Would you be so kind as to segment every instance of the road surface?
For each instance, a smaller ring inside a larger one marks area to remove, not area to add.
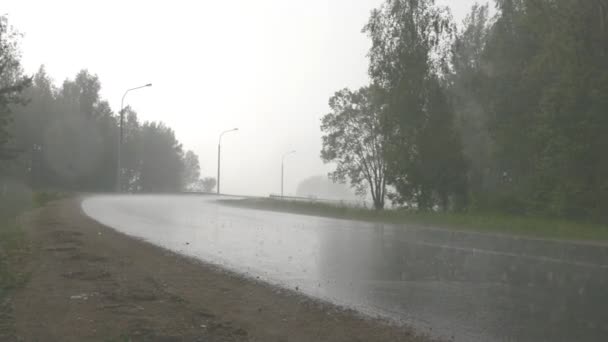
[[[83,201],[83,210],[90,217],[123,233],[242,274],[357,310],[365,314],[384,317],[438,337],[462,341],[605,341],[608,335],[608,247],[602,246],[496,236],[385,224],[369,223],[223,206],[210,196],[142,196],[127,195],[123,196],[92,196]]]

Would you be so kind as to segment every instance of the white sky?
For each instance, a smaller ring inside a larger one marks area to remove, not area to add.
[[[328,98],[343,87],[357,88],[368,83],[366,55],[370,42],[361,31],[372,9],[380,5],[383,0],[305,0],[160,1],[2,0],[0,12],[9,14],[9,22],[25,35],[22,41],[23,62],[26,73],[35,73],[42,63],[57,84],[85,68],[101,77],[103,95],[117,112],[124,89],[152,82],[154,87],[130,93],[125,101],[139,113],[141,120],[160,120],[172,127],[185,148],[195,151],[200,157],[202,176],[216,176],[218,135],[223,130],[239,126],[240,132],[225,135],[222,144],[222,193],[261,195],[280,192],[280,161],[282,153],[294,149],[298,152],[286,160],[285,192],[293,193],[298,183],[309,176],[328,173],[332,166],[322,164],[319,155],[321,146],[320,119],[328,110]],[[459,22],[476,0],[437,0],[442,4],[448,4]]]

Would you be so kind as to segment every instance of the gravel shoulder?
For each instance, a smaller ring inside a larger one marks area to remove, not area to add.
[[[393,326],[379,320],[362,318],[355,313],[312,300],[292,292],[274,288],[181,256],[114,231],[85,216],[80,208],[80,199],[74,198],[53,202],[42,208],[24,214],[20,219],[31,245],[31,254],[26,262],[29,281],[13,298],[17,339],[23,341],[372,341],[430,341],[405,328]]]

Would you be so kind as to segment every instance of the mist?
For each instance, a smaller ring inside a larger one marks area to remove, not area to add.
[[[247,1],[103,2],[6,0],[0,11],[0,341],[82,340],[377,341],[601,341],[608,330],[608,158],[608,57],[608,1],[499,0],[478,4],[475,0]]]
[[[199,157],[202,177],[216,177],[218,136],[224,130],[238,126],[239,132],[225,136],[222,142],[222,192],[249,195],[266,195],[280,192],[281,155],[285,152],[296,149],[296,154],[287,159],[285,165],[285,195],[292,195],[301,181],[309,177],[330,172],[334,166],[324,164],[319,157],[321,147],[320,118],[329,111],[328,100],[336,90],[346,87],[357,88],[367,83],[369,40],[361,31],[371,11],[383,2],[378,0],[285,2],[276,0],[196,3],[185,1],[165,5],[141,1],[124,2],[112,1],[92,5],[76,1],[43,2],[10,0],[4,2],[3,11],[8,14],[11,24],[24,34],[21,42],[22,64],[27,74],[34,74],[42,64],[57,85],[85,69],[99,77],[102,85],[101,94],[116,112],[120,106],[120,99],[126,89],[150,82],[155,85],[148,90],[129,94],[125,102],[135,110],[142,121],[161,121],[173,129],[186,150],[193,150]],[[450,6],[457,21],[461,22],[474,0],[438,2]]]

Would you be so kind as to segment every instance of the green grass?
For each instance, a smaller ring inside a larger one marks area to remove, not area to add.
[[[11,294],[17,289],[21,288],[26,283],[28,276],[23,270],[23,259],[27,252],[26,240],[22,230],[19,227],[14,217],[8,217],[4,215],[0,217],[0,340],[16,340],[15,333],[15,318],[12,305],[10,299]]]
[[[362,208],[356,208],[319,203],[284,201],[268,199],[246,199],[242,200],[222,200],[224,204],[235,206],[320,216],[374,222],[398,224],[410,224],[448,229],[472,231],[499,234],[504,234],[551,239],[608,242],[608,226],[565,220],[535,217],[523,217],[495,214],[473,213],[453,213],[419,212],[408,210],[392,210],[378,211]]]
[[[30,250],[24,231],[20,227],[17,219],[20,214],[30,209],[43,206],[51,201],[67,197],[66,193],[54,191],[33,192],[23,185],[13,184],[7,184],[0,196],[0,340],[16,340],[15,333],[15,319],[11,304],[10,297],[16,290],[24,286],[27,282],[29,275],[25,269]]]
[[[54,191],[32,192],[26,189],[12,186],[14,187],[9,187],[9,191],[0,197],[0,303],[9,291],[19,287],[25,279],[23,274],[19,273],[21,269],[20,264],[23,258],[27,253],[27,245],[25,235],[19,226],[16,218],[23,212],[36,207],[41,207],[52,201],[67,197],[66,193]]]
[[[32,194],[33,204],[37,207],[41,207],[52,201],[53,201],[65,198],[69,196],[69,194],[65,192],[55,191],[39,191]]]
[[[26,277],[19,266],[20,262],[27,252],[27,246],[24,234],[14,218],[2,218],[2,222],[0,225],[0,301],[11,291],[20,287],[23,283]]]
[[[32,192],[24,188],[9,186],[7,191],[0,196],[0,340],[14,340],[14,316],[9,298],[14,291],[22,287],[27,282],[28,274],[25,270],[26,259],[29,254],[29,249],[25,234],[19,225],[17,218],[21,213],[34,207],[33,195]]]

